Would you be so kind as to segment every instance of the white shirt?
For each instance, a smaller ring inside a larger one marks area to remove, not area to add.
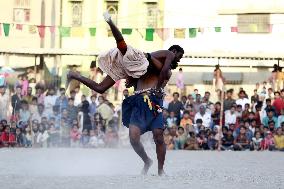
[[[226,112],[225,110],[225,126],[227,126],[228,128],[229,124],[235,124],[236,122],[237,115],[234,113],[232,115],[231,110],[227,110]]]
[[[201,112],[197,112],[194,119],[195,124],[197,119],[202,119],[203,123],[201,124],[203,125],[207,128],[210,127],[211,119],[211,114],[207,112],[205,112],[205,114],[203,116],[199,113]]]
[[[250,103],[249,99],[245,98],[241,99],[236,100],[236,104],[238,105],[242,105],[242,110],[246,109],[245,108],[245,104],[250,104]]]
[[[53,107],[55,104],[57,97],[56,95],[49,95],[45,97],[44,102],[45,110],[49,112],[47,113],[52,113],[53,111]]]

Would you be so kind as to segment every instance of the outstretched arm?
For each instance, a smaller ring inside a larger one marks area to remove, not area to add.
[[[82,83],[91,89],[101,94],[104,93],[104,92],[115,84],[115,81],[109,76],[105,77],[103,81],[100,83],[96,83],[96,82],[89,79],[75,72],[69,72],[68,75],[68,79],[74,79]]]

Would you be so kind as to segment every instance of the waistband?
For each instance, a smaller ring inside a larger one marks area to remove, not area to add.
[[[137,95],[146,93],[147,94],[154,94],[154,95],[158,94],[164,96],[165,94],[165,92],[163,88],[158,89],[154,88],[149,88],[145,89],[134,91],[134,94]]]

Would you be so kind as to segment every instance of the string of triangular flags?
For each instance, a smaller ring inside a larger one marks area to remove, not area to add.
[[[23,31],[23,27],[27,27],[30,34],[34,34],[38,33],[40,38],[45,38],[46,33],[46,29],[49,28],[50,34],[54,34],[57,29],[61,37],[84,37],[88,33],[91,37],[95,37],[97,29],[96,27],[73,27],[55,26],[33,25],[22,24],[6,23],[0,23],[0,36],[2,36],[2,29],[4,32],[3,36],[8,37],[10,34],[11,28],[15,28],[16,30]],[[131,35],[133,32],[133,30],[139,31],[142,37],[147,41],[154,41],[154,32],[163,40],[167,40],[170,36],[170,29],[174,29],[174,38],[186,38],[187,35],[190,38],[195,38],[198,33],[204,33],[205,29],[208,29],[209,27],[200,27],[196,28],[120,28],[123,35]],[[222,32],[225,27],[211,27],[211,32]],[[256,24],[249,24],[249,28],[251,32],[257,32],[258,29]],[[231,32],[238,32],[238,27],[234,26],[229,28]],[[273,31],[272,30],[272,25],[269,26],[269,32]],[[145,34],[141,34],[141,29],[145,30]],[[2,28],[3,25],[3,30]]]

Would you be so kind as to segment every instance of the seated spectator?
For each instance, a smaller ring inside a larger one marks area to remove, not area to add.
[[[224,138],[223,136],[222,141],[221,150],[232,150],[233,148],[234,143],[233,130],[229,129],[226,135],[224,135]]]
[[[208,143],[207,141],[208,145],[208,148],[211,150],[213,150],[217,149],[218,145],[218,142],[215,138],[215,134],[217,134],[213,131],[210,131],[209,135],[208,136]]]
[[[88,134],[88,130],[86,129],[84,129],[82,133],[82,135],[80,139],[80,145],[83,147],[87,147],[89,143],[90,137]]]
[[[59,143],[60,136],[59,135],[59,130],[56,129],[54,123],[51,123],[49,126],[48,132],[49,136],[48,140],[49,146],[50,147],[57,147]]]
[[[175,150],[184,149],[184,145],[186,141],[187,137],[187,133],[186,133],[184,128],[183,127],[179,127],[178,130],[177,135],[178,136],[174,137]]]
[[[205,130],[200,130],[198,135],[197,136],[197,140],[199,147],[199,149],[207,150],[208,148],[208,142],[207,137],[205,133]]]
[[[90,130],[90,134],[89,147],[97,148],[98,147],[104,147],[105,144],[103,139],[98,136],[98,130]]]
[[[250,110],[249,112],[250,104],[248,103],[246,103],[243,111],[242,112],[242,118],[243,120],[247,120],[249,117]]]
[[[259,131],[257,132],[256,132],[254,137],[252,138],[251,145],[251,149],[252,151],[257,150],[257,151],[261,150],[261,143],[263,139],[262,140],[261,135]]]
[[[281,128],[278,128],[276,131],[276,135],[274,137],[275,146],[275,150],[282,151],[284,151],[284,137],[283,132]]]
[[[273,111],[274,110],[270,109],[268,110],[267,111],[267,116],[263,118],[263,121],[262,122],[265,127],[268,127],[268,122],[270,121],[274,121],[274,124],[277,125],[278,124],[278,120],[277,117],[274,116]]]
[[[32,133],[30,127],[28,127],[24,130],[26,131],[24,136],[25,146],[26,147],[32,147]]]
[[[243,125],[240,129],[240,131],[239,135],[235,138],[234,143],[234,150],[236,151],[240,151],[244,150],[249,149],[249,141],[246,135],[246,129]]]
[[[236,122],[236,118],[237,116],[235,110],[235,106],[231,106],[230,110],[225,111],[225,126],[228,127],[229,127],[230,124],[235,124]]]
[[[68,125],[68,120],[64,118],[61,118],[61,122],[60,135],[60,142],[62,147],[70,147],[70,129],[71,131],[69,124]],[[78,124],[74,125],[77,126],[77,125]]]
[[[20,128],[17,128],[16,131],[16,137],[15,135],[16,139],[16,143],[15,146],[18,147],[24,147],[25,145],[24,135],[23,134]]]
[[[268,115],[269,110],[270,111],[274,112],[273,113],[273,116],[277,116],[276,110],[274,106],[272,106],[271,101],[271,99],[266,99],[266,106],[264,110],[265,110]]]
[[[196,120],[198,119],[202,119],[202,122],[205,127],[206,128],[210,128],[211,118],[211,114],[207,112],[206,111],[206,107],[203,105],[202,104],[199,108],[199,112],[196,113],[194,121],[196,124]]]
[[[240,90],[239,94],[239,98],[240,99],[236,100],[236,104],[239,105],[243,106],[242,107],[242,110],[245,110],[245,104],[249,104],[250,102],[248,98],[247,99],[247,95],[245,91],[244,90]]]
[[[105,143],[106,147],[117,147],[118,141],[118,134],[116,130],[115,131],[115,127],[108,127],[105,135]],[[111,120],[109,123],[110,123],[113,121]]]
[[[216,125],[219,125],[220,123],[220,118],[221,104],[220,102],[216,102],[214,106],[214,111],[215,112],[211,113],[212,123],[213,124],[211,128],[212,128]]]
[[[189,138],[186,140],[185,147],[184,149],[187,150],[199,150],[199,146],[198,139],[196,137],[195,133],[191,133]]]
[[[174,111],[170,112],[170,115],[167,119],[167,126],[170,128],[174,126],[175,125],[177,125],[177,117],[175,117],[175,113],[173,112]]]
[[[173,150],[175,146],[174,147],[174,142],[173,138],[170,134],[169,130],[167,129],[165,129],[164,134],[164,139],[167,150]]]
[[[267,130],[264,140],[262,140],[261,145],[261,150],[268,150],[272,151],[274,149],[275,145],[275,144],[272,132],[268,131]]]
[[[269,131],[274,132],[276,130],[275,127],[275,122],[273,121],[269,121],[268,123],[268,127]]]
[[[236,115],[237,118],[242,118],[242,113],[243,109],[242,111],[242,105],[237,105],[236,112],[235,111]]]
[[[49,135],[47,130],[46,130],[44,125],[42,124],[41,123],[38,129],[39,131],[37,138],[37,143],[38,143],[40,147],[47,147],[48,145],[48,141]]]
[[[1,138],[1,144],[2,142],[1,146],[5,147],[9,147],[9,139],[10,129],[9,125],[6,125],[3,132],[2,131]]]
[[[277,124],[277,128],[281,127],[281,123],[284,122],[284,109],[281,109],[281,114],[282,115],[278,116]]]
[[[193,124],[192,121],[189,116],[189,112],[188,111],[184,111],[183,116],[180,122],[180,126],[182,127],[186,130],[189,129],[185,126],[188,125],[192,125]]]
[[[169,111],[168,113],[167,109],[163,109],[163,117],[164,127],[167,128],[168,128],[167,118],[169,117]]]
[[[80,131],[78,130],[78,126],[76,125],[74,125],[70,132],[70,135],[71,147],[79,147],[81,135]]]

